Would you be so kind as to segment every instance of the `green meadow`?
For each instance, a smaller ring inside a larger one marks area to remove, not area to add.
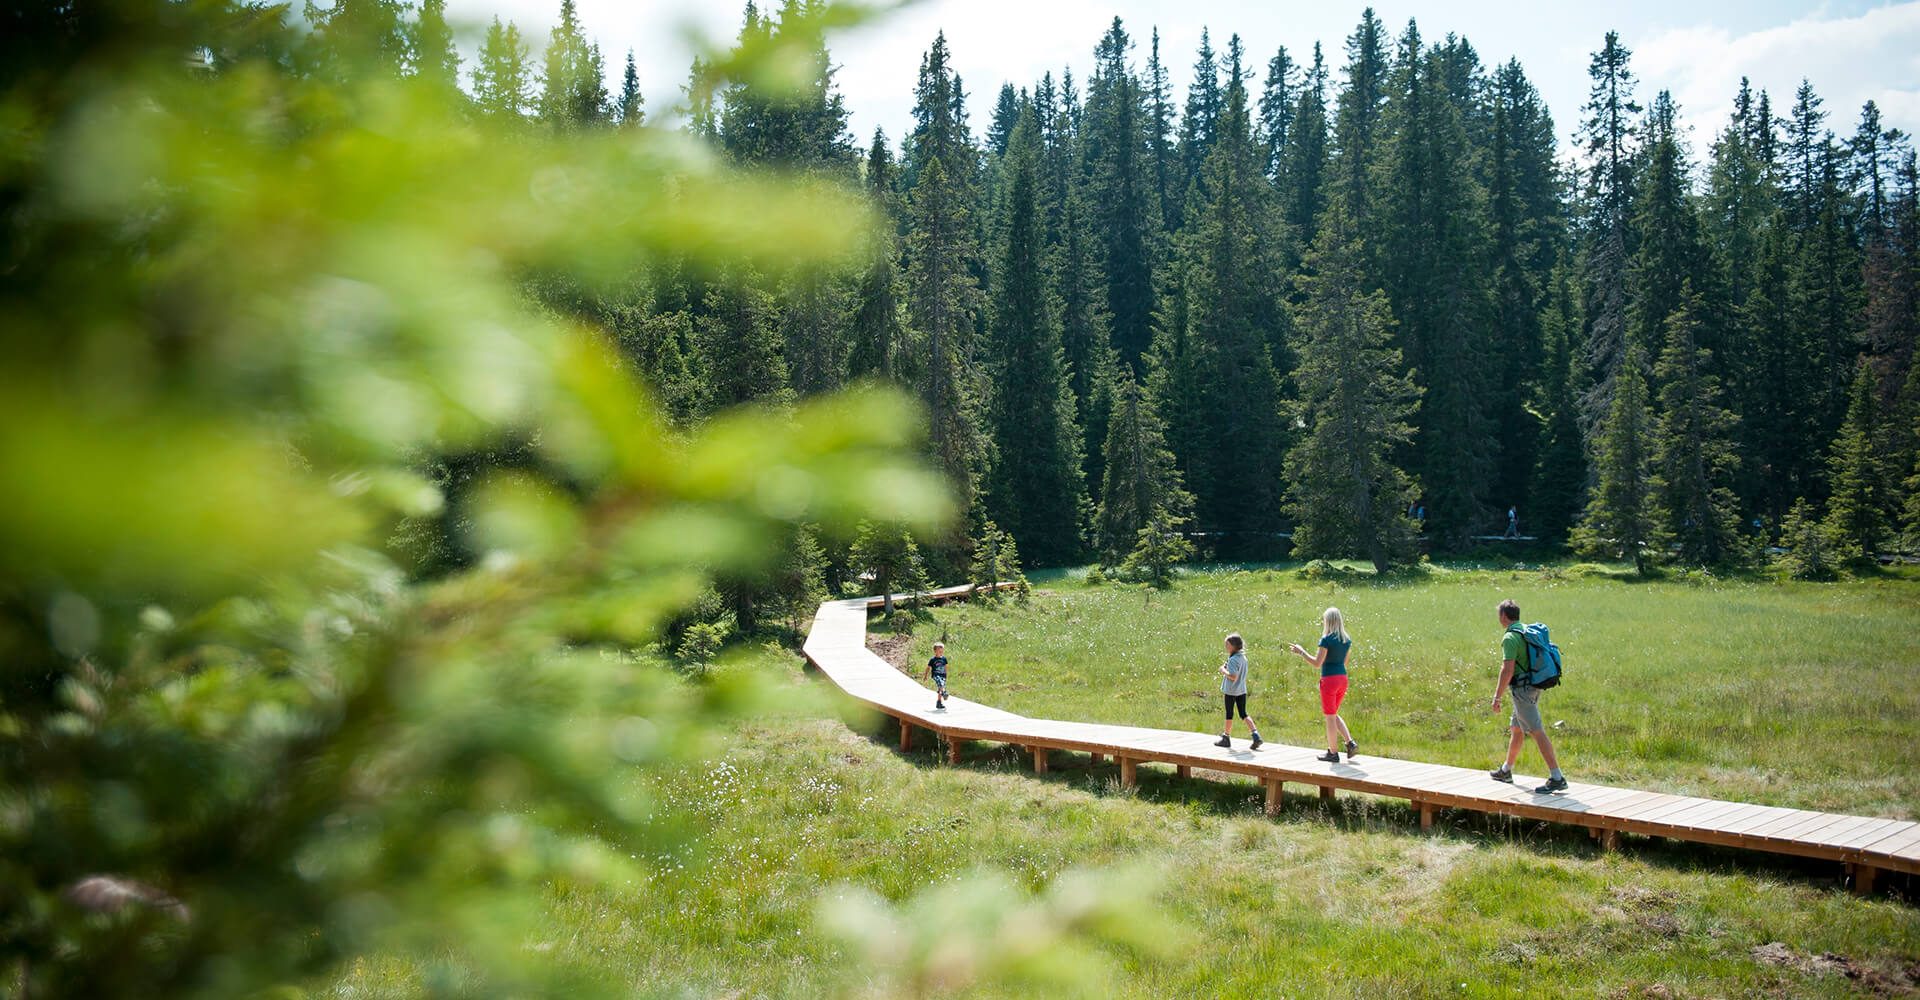
[[[719,668],[755,678],[764,706],[736,731],[715,734],[713,766],[675,775],[649,791],[684,816],[691,839],[624,888],[558,888],[549,895],[549,949],[639,993],[693,996],[1083,995],[1133,997],[1815,997],[1911,995],[1920,984],[1920,914],[1903,879],[1872,900],[1846,894],[1834,865],[1628,837],[1619,853],[1603,854],[1579,830],[1456,812],[1423,836],[1404,802],[1290,794],[1279,818],[1267,818],[1251,781],[1145,766],[1134,790],[1081,755],[1059,753],[1044,777],[1013,747],[970,743],[959,766],[946,766],[928,739],[901,755],[892,723],[852,707],[786,649],[767,645]],[[1307,667],[1280,654],[1285,641],[1312,642],[1323,606],[1341,606],[1356,642],[1348,713],[1365,751],[1480,766],[1500,753],[1503,721],[1487,712],[1498,632],[1492,606],[1506,595],[1552,626],[1568,660],[1567,682],[1546,703],[1569,770],[1575,777],[1791,805],[1912,816],[1920,799],[1914,720],[1920,719],[1920,587],[1903,578],[1825,586],[1747,582],[1636,582],[1570,572],[1438,571],[1402,579],[1307,579],[1290,569],[1193,573],[1167,593],[1085,584],[1075,575],[1042,581],[1028,606],[944,606],[924,616],[907,648],[918,663],[944,633],[958,694],[1029,713],[1190,729],[1215,728],[1217,647],[1229,628],[1248,636],[1258,717],[1268,738],[1306,744],[1320,731]],[[1038,954],[1007,955],[1062,915],[1059,901],[1084,873],[1131,900],[1119,932],[1043,943]],[[369,968],[336,988],[341,997],[402,995],[419,984],[401,971]],[[850,896],[873,899],[879,916],[836,934],[835,905]]]

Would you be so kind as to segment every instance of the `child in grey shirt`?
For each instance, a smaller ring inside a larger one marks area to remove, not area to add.
[[[1257,750],[1263,742],[1255,722],[1247,714],[1248,677],[1249,665],[1243,650],[1244,642],[1237,632],[1225,637],[1225,647],[1229,657],[1220,669],[1225,707],[1225,721],[1222,737],[1215,745],[1225,748],[1231,748],[1230,736],[1236,708],[1241,719],[1246,720],[1251,736],[1251,749]]]

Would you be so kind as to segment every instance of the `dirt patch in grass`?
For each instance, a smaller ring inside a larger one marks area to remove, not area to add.
[[[869,635],[865,643],[870,650],[897,669],[907,672],[907,659],[911,651],[913,640],[912,635],[901,634],[897,635]]]
[[[1852,981],[1872,995],[1887,997],[1920,997],[1920,963],[1895,971],[1890,971],[1831,952],[1799,954],[1782,942],[1776,941],[1751,948],[1751,956],[1760,963],[1795,969],[1814,975],[1838,975]]]

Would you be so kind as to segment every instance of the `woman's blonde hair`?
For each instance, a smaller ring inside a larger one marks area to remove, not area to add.
[[[1326,628],[1326,634],[1338,634],[1344,642],[1352,642],[1345,630],[1342,612],[1336,607],[1329,607],[1323,613],[1323,624]]]

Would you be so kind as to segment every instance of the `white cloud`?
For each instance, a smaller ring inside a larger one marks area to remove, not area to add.
[[[1742,75],[1750,77],[1755,88],[1769,91],[1776,113],[1786,114],[1801,79],[1808,79],[1824,102],[1829,127],[1842,136],[1851,135],[1863,103],[1870,99],[1879,103],[1884,123],[1911,132],[1920,131],[1920,1],[1876,8],[1851,17],[1829,17],[1814,13],[1786,24],[1736,35],[1723,28],[1701,25],[1656,31],[1634,45],[1634,64],[1647,99],[1662,89],[1671,90],[1684,118],[1696,125],[1696,140],[1710,137],[1722,127]]]

